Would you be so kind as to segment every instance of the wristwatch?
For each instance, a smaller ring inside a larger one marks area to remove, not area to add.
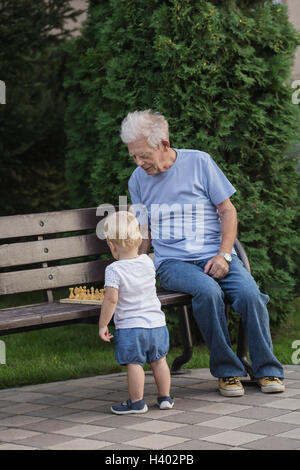
[[[219,252],[218,254],[223,256],[228,263],[228,264],[232,261],[232,257],[231,254],[227,253]]]

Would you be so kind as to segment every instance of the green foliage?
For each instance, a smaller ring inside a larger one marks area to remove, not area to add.
[[[70,33],[65,30],[65,21],[79,15],[70,6],[70,0],[0,0],[0,13],[1,17],[0,32],[1,49],[0,54],[0,79],[6,83],[6,105],[0,105],[0,171],[1,187],[0,214],[4,215],[67,208],[64,172],[64,151],[65,139],[63,127],[63,119],[65,106],[62,79],[64,56],[60,49],[60,44]]]
[[[68,57],[65,85],[69,97],[66,116],[67,150],[67,179],[73,204],[78,207],[108,203],[118,203],[118,196],[127,194],[127,180],[135,167],[119,137],[120,123],[129,111],[151,108],[163,113],[169,121],[171,143],[174,147],[199,149],[209,152],[238,190],[232,200],[239,212],[239,237],[248,252],[253,274],[263,291],[271,296],[270,311],[273,324],[279,323],[291,310],[290,303],[295,294],[295,279],[300,277],[296,259],[300,249],[296,231],[300,221],[297,217],[299,177],[295,169],[295,158],[288,157],[288,153],[299,132],[299,110],[291,101],[290,72],[296,47],[300,42],[298,33],[288,20],[286,7],[268,1],[168,0],[109,0],[92,2],[83,36],[65,46]]]

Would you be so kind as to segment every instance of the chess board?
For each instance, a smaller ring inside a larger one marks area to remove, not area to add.
[[[64,298],[59,300],[60,303],[68,303],[85,304],[98,305],[102,305],[103,301],[104,300],[98,300],[82,299],[78,299]]]
[[[69,288],[70,294],[68,298],[64,298],[59,300],[60,303],[72,303],[81,304],[100,305],[103,303],[104,293],[104,289],[95,289],[94,287],[86,288],[86,286],[75,287]]]

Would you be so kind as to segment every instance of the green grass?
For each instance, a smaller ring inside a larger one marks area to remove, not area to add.
[[[0,365],[0,388],[8,388],[39,383],[43,383],[117,372],[125,371],[124,367],[119,366],[115,359],[113,341],[110,345],[99,340],[97,324],[76,324],[71,325],[3,336],[0,339],[5,342],[6,350],[6,365]],[[273,342],[275,355],[284,364],[291,364],[291,356],[294,351],[291,347],[293,341],[300,340],[300,298],[295,302],[296,310],[294,315],[290,316],[281,328],[272,331]],[[209,368],[209,354],[205,345],[195,346],[192,359],[183,368]],[[174,358],[182,352],[181,347],[171,349],[168,355],[168,362],[170,366]],[[146,371],[149,366],[145,366]]]

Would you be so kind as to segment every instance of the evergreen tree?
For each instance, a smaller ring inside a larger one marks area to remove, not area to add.
[[[0,79],[6,83],[6,105],[0,105],[0,176],[1,184],[0,215],[7,215],[28,212],[36,212],[58,208],[64,208],[66,196],[64,173],[64,151],[65,139],[63,125],[65,103],[62,82],[64,57],[59,45],[71,34],[65,28],[65,22],[69,19],[75,19],[80,12],[75,12],[70,6],[70,0],[0,0],[0,40],[1,44],[0,55]]]
[[[66,45],[69,59],[65,83],[68,93],[68,104],[66,117],[67,147],[67,165],[66,174],[73,203],[77,208],[104,203],[118,203],[118,196],[126,194],[128,179],[135,167],[119,137],[120,123],[129,111],[151,108],[164,114],[169,121],[171,146],[198,149],[209,152],[238,190],[232,199],[239,214],[239,238],[245,244],[255,276],[260,286],[271,298],[271,320],[277,324],[290,310],[290,302],[295,295],[295,279],[299,273],[296,260],[299,246],[296,230],[299,224],[297,217],[299,178],[295,169],[295,159],[287,156],[299,130],[299,110],[291,101],[290,73],[296,47],[300,42],[298,33],[289,22],[286,7],[272,4],[271,0],[213,0],[209,2],[202,0],[109,0],[91,2],[87,24],[80,39]]]

